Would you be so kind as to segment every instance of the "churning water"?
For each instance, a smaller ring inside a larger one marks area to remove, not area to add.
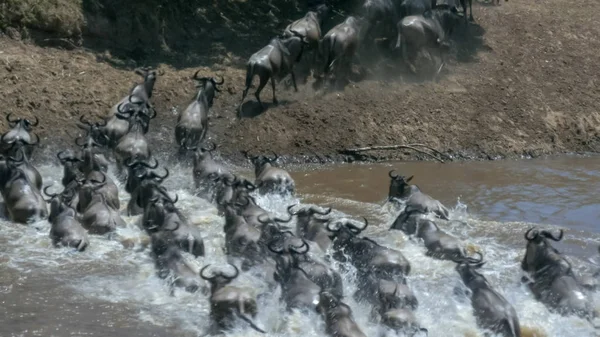
[[[469,300],[458,295],[456,289],[463,286],[451,262],[428,258],[421,243],[410,240],[400,231],[387,231],[398,212],[382,202],[387,194],[388,170],[395,168],[404,175],[415,175],[414,181],[424,191],[453,209],[451,218],[466,221],[466,225],[458,222],[439,222],[441,228],[463,240],[470,251],[482,251],[487,262],[481,273],[515,306],[525,336],[593,336],[595,332],[588,322],[574,316],[563,317],[548,311],[519,281],[522,274],[519,265],[525,247],[524,232],[533,225],[549,228],[565,228],[565,240],[556,246],[569,255],[574,266],[581,272],[595,271],[596,249],[600,241],[597,224],[600,214],[600,158],[563,157],[557,159],[454,164],[412,163],[337,166],[291,172],[299,189],[297,197],[258,197],[259,206],[282,216],[289,204],[316,205],[334,208],[334,216],[352,218],[367,217],[371,224],[365,233],[382,244],[401,250],[411,263],[412,269],[407,281],[420,302],[416,315],[431,336],[483,336],[483,331],[477,328]],[[48,235],[50,226],[45,220],[26,227],[0,220],[0,336],[200,336],[208,326],[208,295],[202,291],[192,294],[177,289],[171,297],[167,281],[157,278],[148,246],[149,238],[136,225],[137,217],[124,217],[128,227],[119,229],[112,237],[92,236],[89,248],[83,253],[53,248]],[[185,253],[185,258],[199,269],[207,263],[225,264],[223,222],[215,207],[192,194],[191,167],[166,165],[172,173],[164,183],[171,192],[179,195],[178,206],[203,232],[207,255],[196,259]],[[325,336],[322,320],[315,314],[288,313],[278,299],[279,292],[260,298],[257,324],[268,331],[268,336]],[[370,306],[354,302],[352,295],[356,289],[354,268],[344,268],[345,302],[352,307],[355,319],[367,336],[378,336],[378,327],[369,321]],[[54,165],[42,165],[37,167],[44,178],[44,185],[54,184],[53,191],[60,188],[61,169]],[[251,288],[257,295],[268,290],[257,276],[243,273],[234,283]],[[253,336],[259,334],[241,324],[227,336]],[[120,186],[121,208],[125,209],[129,196]],[[595,303],[600,303],[597,294],[591,294]],[[235,169],[250,178],[253,174]]]

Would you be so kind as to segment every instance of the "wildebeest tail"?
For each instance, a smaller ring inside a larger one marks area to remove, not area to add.
[[[326,46],[326,61],[325,65],[324,72],[327,73],[331,70],[333,66],[335,61],[334,57],[334,53],[336,42],[336,38],[335,34],[332,34],[329,41],[327,41],[328,43]]]
[[[246,81],[246,88],[250,88],[252,84],[252,82],[254,75],[254,67],[255,63],[254,62],[250,62],[247,64]]]

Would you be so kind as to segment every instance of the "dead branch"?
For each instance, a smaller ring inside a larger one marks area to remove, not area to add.
[[[439,151],[432,148],[426,145],[422,144],[410,144],[406,145],[395,145],[375,146],[358,148],[352,149],[347,149],[343,152],[352,153],[357,153],[375,150],[384,150],[405,149],[409,149],[422,154],[429,156],[442,163],[444,163],[444,160],[438,157],[431,153],[415,148],[418,146],[424,147],[430,150],[446,157],[452,159],[450,158]]]

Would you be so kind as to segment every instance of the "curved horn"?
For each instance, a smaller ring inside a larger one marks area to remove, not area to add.
[[[334,233],[339,232],[342,226],[342,224],[338,222],[328,222],[326,226],[326,229],[329,231]],[[335,228],[330,225],[337,225],[337,227]]]
[[[303,239],[302,240],[303,244],[302,245],[298,247],[290,245],[289,249],[293,252],[293,253],[302,255],[308,253],[308,252],[310,249],[310,247],[307,242]],[[299,250],[304,247],[307,247],[303,250]]]
[[[395,179],[399,177],[398,176],[397,174],[392,174],[396,171],[394,169],[392,170],[390,170],[388,174],[391,179]]]
[[[43,188],[44,195],[45,193],[48,197],[53,198],[59,195],[59,193],[54,194],[47,191],[52,185],[50,185]]]
[[[80,117],[80,122],[84,124],[89,125],[91,127],[93,126],[90,122],[84,119],[84,115],[82,114]]]
[[[206,276],[204,275],[204,271],[210,266],[212,265],[210,264],[208,264],[201,269],[199,274],[201,278],[205,280],[210,282],[212,280],[217,276],[214,275],[210,276]]]
[[[77,137],[75,140],[75,144],[78,146],[82,147],[86,145],[85,140],[84,143],[80,144],[79,141],[79,140],[83,140],[83,137]]]
[[[246,189],[248,189],[250,191],[254,191],[256,188],[256,186],[252,183],[250,181],[246,180],[244,183]]]
[[[331,213],[332,209],[331,207],[327,208],[326,211],[322,212],[315,209],[311,207],[311,212],[316,214],[323,215],[327,215]]]
[[[100,181],[93,179],[89,180],[95,183],[100,184],[102,186],[106,184],[107,180],[107,175],[102,172],[100,172],[103,178],[103,179],[104,180]]]
[[[533,227],[526,231],[526,234],[525,232],[524,236],[527,241],[531,241],[535,239],[539,234],[537,230]],[[533,230],[533,236],[529,237],[529,233],[532,232]]]
[[[296,206],[297,205],[291,205],[287,207],[287,211],[290,216],[294,216],[298,214],[298,212],[294,212],[293,213],[292,208]]]
[[[225,278],[231,280],[235,279],[239,274],[239,270],[235,265],[231,264],[228,264],[233,267],[235,271],[235,274],[230,276],[226,275],[224,273],[220,274]]]
[[[271,162],[276,162],[279,158],[279,157],[273,150],[272,152],[274,156],[274,158],[272,159],[268,159],[270,163]]]
[[[216,143],[212,142],[209,143],[212,144],[212,147],[209,149],[203,147],[201,148],[203,151],[210,152],[214,151],[217,147]]]
[[[199,74],[201,70],[197,70],[193,76],[192,77],[193,80],[198,80],[198,81],[202,79],[201,77],[198,77],[198,73]]]
[[[161,181],[166,179],[169,175],[170,174],[168,169],[166,168],[164,168],[165,172],[164,176],[161,176],[157,175],[155,176],[161,180]]]
[[[225,77],[221,76],[221,80],[222,81],[218,82],[217,81],[213,79],[214,83],[214,84],[219,85],[225,84],[224,83],[224,78]]]
[[[63,154],[67,151],[65,150],[58,152],[56,156],[57,156],[57,157],[61,163],[68,160],[68,158],[62,157],[61,158],[61,154]]]
[[[547,238],[557,242],[563,239],[564,232],[561,228],[558,236],[554,236],[551,232],[547,231],[542,231],[540,234]]]
[[[39,125],[39,118],[38,120],[37,116],[34,115],[35,121],[36,122],[32,123],[28,120],[25,120],[31,125],[29,126],[34,126],[34,127],[38,125]]]
[[[12,115],[12,111],[11,113],[9,113],[6,117],[7,122],[10,123],[17,123],[22,119],[20,118],[16,118],[18,119],[11,120],[10,117]]]
[[[346,227],[352,232],[356,234],[358,234],[365,230],[368,226],[368,220],[364,217],[363,216],[364,222],[364,226],[361,228],[360,228],[353,224],[348,222],[346,223]]]
[[[475,252],[476,255],[480,257],[479,258],[469,257],[464,257],[463,259],[466,263],[471,264],[477,264],[482,262],[483,260],[483,254],[480,252]]]
[[[154,158],[151,159],[154,161],[154,164],[149,164],[145,162],[141,161],[139,162],[135,162],[129,165],[130,164],[126,165],[130,167],[136,164],[138,164],[147,168],[151,169],[155,169],[157,168],[159,164],[157,160]]]
[[[264,214],[260,214],[257,218],[257,220],[261,223],[267,225],[265,224],[270,224],[271,220],[268,216],[267,214],[263,213]],[[265,218],[266,217],[268,218]]]
[[[289,216],[290,217],[286,220],[279,218],[273,218],[274,221],[280,223],[289,223],[292,219],[293,217],[291,213],[290,214],[290,209],[294,207],[296,205],[291,205],[287,207],[288,212]]]

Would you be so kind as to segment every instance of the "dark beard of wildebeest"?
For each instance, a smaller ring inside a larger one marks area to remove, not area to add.
[[[179,114],[175,128],[175,140],[179,147],[179,152],[182,156],[187,150],[193,148],[197,148],[205,139],[208,128],[208,122],[209,110],[213,103],[215,92],[220,92],[218,85],[224,84],[224,78],[218,83],[214,78],[198,77],[199,70],[191,77],[199,83],[195,86],[199,89],[194,99],[181,114]]]
[[[329,13],[329,6],[322,4],[312,10],[307,12],[304,17],[291,23],[284,29],[283,36],[287,38],[292,37],[298,34],[308,43],[305,52],[312,52],[313,56],[311,62],[311,66],[314,65],[316,60],[319,42],[322,36],[322,30],[323,24]]]
[[[315,216],[320,215],[325,216],[331,213],[332,209],[330,208],[324,211],[320,211],[312,207],[304,208],[294,212],[288,207],[288,213],[293,216],[297,216],[296,233],[297,236],[310,242],[315,242],[324,253],[330,246],[332,242],[330,235],[325,226],[332,219],[328,218],[322,219]]]
[[[3,154],[11,156],[15,156],[17,154],[9,149],[16,149],[19,147],[24,147],[24,152],[27,158],[30,159],[35,145],[39,144],[39,137],[35,135],[37,140],[33,143],[33,138],[31,134],[32,128],[39,124],[38,117],[34,116],[35,120],[34,124],[27,119],[21,118],[11,119],[12,113],[9,113],[6,117],[8,125],[11,129],[3,134],[0,139],[0,154]],[[18,144],[18,147],[13,146]]]
[[[550,244],[548,240],[560,241],[563,236],[563,231],[556,237],[546,230],[538,231],[531,227],[525,234],[527,245],[525,255],[521,264],[522,269],[530,275],[523,278],[528,284],[535,297],[551,309],[563,315],[575,314],[591,322],[596,315],[586,294],[575,275],[568,260]]]
[[[6,157],[0,156],[0,191],[4,200],[4,205],[8,214],[9,220],[17,223],[26,224],[47,218],[48,214],[46,203],[42,197],[41,192],[31,180],[27,173],[20,167],[26,159],[22,151],[19,151],[20,158]]]
[[[450,48],[449,38],[451,35],[455,26],[459,24],[460,18],[455,7],[446,5],[438,5],[434,8],[427,11],[421,15],[415,15],[407,16],[400,20],[397,25],[398,35],[394,50],[400,50],[403,60],[413,74],[417,73],[414,62],[419,52],[425,49],[432,49],[437,50],[440,64],[434,75],[438,76],[445,64],[445,54]]]
[[[150,159],[151,153],[148,142],[145,135],[148,131],[150,119],[156,118],[156,113],[150,115],[146,113],[147,107],[137,104],[126,105],[126,110],[120,110],[116,114],[117,118],[129,120],[129,130],[119,141],[114,151],[117,167],[119,173],[123,173],[123,165],[127,159],[146,160]]]
[[[151,106],[149,100],[152,96],[153,89],[156,79],[156,71],[152,70],[149,68],[139,68],[134,70],[135,73],[143,77],[144,82],[136,85],[131,89],[129,94],[121,99],[118,103],[111,107],[108,117],[107,125],[103,128],[105,134],[109,140],[109,147],[114,148],[118,143],[119,139],[125,135],[129,129],[128,120],[117,118],[116,113],[120,111],[118,107],[128,102],[132,103],[132,98],[135,98],[135,102]]]
[[[294,70],[294,64],[299,62],[305,47],[308,42],[299,34],[293,31],[294,36],[290,37],[276,37],[271,40],[268,45],[252,55],[247,63],[246,78],[245,88],[238,109],[238,118],[242,117],[242,105],[252,84],[253,79],[255,75],[259,76],[260,82],[255,94],[256,99],[263,109],[266,108],[260,99],[260,94],[270,78],[271,80],[273,95],[273,104],[277,105],[275,82],[290,74],[295,91],[298,92]]]
[[[234,174],[232,179],[226,175],[216,178],[215,180],[218,184],[216,190],[216,202],[218,211],[221,216],[224,212],[225,208],[223,207],[228,203],[235,203],[247,196],[249,196],[249,193],[255,190],[256,186],[246,179],[237,177]]]
[[[216,198],[218,186],[222,184],[221,179],[233,180],[234,178],[233,174],[223,165],[215,161],[212,154],[215,149],[216,151],[217,145],[213,142],[211,142],[211,148],[199,147],[190,148],[188,149],[194,152],[193,171],[193,177],[196,190],[200,197],[204,198],[210,202],[214,202]]]
[[[327,265],[312,258],[307,255],[310,249],[308,243],[301,238],[293,237],[280,237],[275,239],[268,243],[267,247],[272,253],[280,255],[278,263],[286,263],[291,264],[291,267],[302,269],[306,274],[310,280],[320,287],[322,291],[328,291],[339,298],[343,298],[343,288],[342,279],[339,273],[338,273]],[[303,244],[297,246],[292,244],[293,238]]]
[[[246,288],[236,287],[228,284],[239,275],[239,270],[235,265],[231,265],[235,270],[235,274],[229,275],[222,272],[213,272],[213,275],[205,275],[205,271],[211,265],[206,265],[200,270],[200,276],[211,284],[211,294],[210,298],[211,308],[210,315],[214,325],[213,333],[217,333],[232,328],[236,317],[246,321],[255,330],[262,333],[266,333],[263,329],[259,328],[253,321],[258,312],[258,309],[255,297],[251,295],[251,290]]]
[[[520,337],[521,335],[519,320],[516,312],[512,305],[499,293],[494,290],[486,278],[476,270],[485,264],[482,253],[477,253],[480,259],[471,259],[457,258],[453,259],[457,264],[455,268],[462,280],[465,286],[470,289],[470,295],[473,312],[477,323],[480,328],[489,330],[495,334],[505,337]]]
[[[406,209],[410,211],[419,210],[423,213],[433,212],[439,217],[445,220],[449,220],[449,211],[445,206],[420,190],[418,186],[407,184],[413,179],[414,175],[408,178],[393,174],[394,170],[391,170],[388,175],[391,178],[388,196],[388,201],[396,201],[392,199],[397,199],[400,201],[405,201]]]
[[[150,201],[154,196],[166,193],[166,190],[161,186],[162,182],[170,175],[168,169],[164,168],[165,172],[163,176],[158,175],[155,171],[138,169],[129,173],[135,173],[135,176],[127,179],[131,179],[131,186],[129,187],[133,189],[127,208],[128,216],[138,215],[143,213]]]
[[[263,155],[255,156],[250,156],[245,150],[243,153],[247,159],[251,161],[254,167],[255,173],[255,184],[260,194],[275,193],[283,194],[288,193],[294,196],[295,190],[295,183],[294,181],[288,172],[273,165],[275,164],[279,157],[273,152],[274,158],[269,158]]]
[[[344,22],[337,25],[327,32],[319,44],[318,58],[320,67],[317,67],[316,77],[325,78],[331,73],[334,75],[338,88],[351,72],[351,65],[361,41],[360,38],[361,33],[362,21],[350,15]]]
[[[101,172],[97,172],[104,178],[102,181],[90,177],[80,182],[81,187],[80,192],[80,201],[83,195],[91,195],[89,203],[86,208],[82,210],[81,223],[83,227],[87,229],[90,234],[97,234],[101,235],[115,231],[117,227],[125,227],[126,224],[119,214],[119,210],[112,207],[107,201],[105,194],[100,190],[107,185],[107,176]]]
[[[177,194],[173,200],[165,193],[161,193],[150,199],[150,203],[146,206],[142,221],[144,221],[144,227],[150,234],[156,231],[162,231],[162,239],[178,247],[183,251],[190,253],[195,257],[204,256],[205,252],[205,248],[201,231],[194,225],[190,225],[188,220],[175,205],[178,200]]]
[[[366,274],[374,272],[378,272],[387,279],[401,279],[407,276],[410,272],[410,263],[401,252],[381,245],[366,237],[360,238],[356,236],[366,229],[369,223],[366,218],[365,223],[361,229],[348,221],[344,222],[341,221],[328,223],[326,229],[330,231],[333,242],[334,258],[341,262],[346,262],[346,257],[344,253],[348,256],[350,261],[357,269],[360,274]]]
[[[76,248],[77,251],[84,251],[89,244],[89,240],[87,232],[83,227],[79,221],[77,211],[70,206],[72,200],[75,196],[74,190],[65,190],[59,194],[53,194],[48,191],[49,185],[43,191],[50,199],[45,201],[50,202],[50,214],[48,220],[51,225],[50,233],[49,235],[55,247],[69,247]]]
[[[325,329],[326,333],[333,337],[337,337],[341,336],[346,337],[366,337],[356,322],[355,322],[351,308],[332,293],[323,290],[319,295],[319,302],[315,310],[324,318],[326,328]]]

